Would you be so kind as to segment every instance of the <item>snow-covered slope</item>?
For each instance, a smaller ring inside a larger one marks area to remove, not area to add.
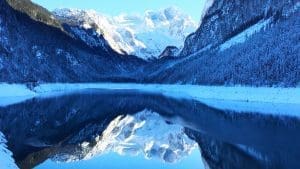
[[[3,169],[18,169],[17,165],[15,163],[14,159],[12,157],[12,152],[11,152],[7,149],[6,142],[7,142],[2,132],[0,132],[0,168]]]
[[[107,45],[103,46],[91,47],[80,39],[72,34],[66,28],[72,28],[64,25],[64,30],[59,29],[51,24],[51,19],[44,21],[39,18],[48,18],[55,17],[49,12],[44,12],[41,14],[35,11],[43,11],[42,7],[32,5],[30,0],[8,0],[19,5],[16,7],[5,0],[0,0],[0,81],[12,83],[39,82],[46,82],[55,81],[59,82],[84,81],[88,82],[95,81],[112,81],[116,80],[121,81],[120,79],[132,80],[131,75],[136,69],[144,64],[142,60],[129,56],[125,59],[119,54],[115,52]],[[94,36],[95,42],[106,42],[102,36]],[[33,14],[28,16],[24,11]],[[93,37],[87,38],[93,42]],[[92,30],[85,33],[92,34]],[[19,9],[20,5],[24,7]],[[15,8],[20,10],[13,10]]]
[[[110,123],[101,135],[97,136],[93,142],[84,142],[80,145],[82,150],[79,154],[73,153],[68,155],[64,154],[55,156],[54,161],[75,161],[83,159],[89,159],[95,156],[110,152],[114,152],[123,155],[135,155],[144,154],[147,159],[157,158],[165,162],[172,163],[180,161],[182,158],[186,157],[197,147],[197,143],[192,140],[184,133],[184,129],[182,126],[174,124],[169,124],[158,114],[149,110],[145,110],[134,115],[118,116],[112,121]]]
[[[99,35],[103,35],[104,37],[112,48],[119,53],[125,53],[135,55],[143,59],[156,58],[160,55],[167,46],[177,46],[178,48],[182,48],[185,39],[187,35],[196,30],[197,24],[193,21],[191,17],[185,14],[176,7],[169,7],[169,8],[153,11],[149,10],[141,15],[134,15],[122,14],[118,16],[110,16],[102,14],[92,10],[84,11],[86,10],[68,9],[58,9],[53,12],[58,19],[65,23],[78,26],[87,30],[92,29]]]

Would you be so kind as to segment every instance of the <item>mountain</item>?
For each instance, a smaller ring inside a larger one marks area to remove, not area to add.
[[[257,1],[243,1],[239,0],[235,1],[221,0],[223,1],[216,1],[212,3],[202,20],[200,28],[186,40],[184,49],[181,54],[187,56],[204,49],[210,48],[219,47],[223,50],[230,47],[229,43],[233,45],[235,43],[242,43],[244,38],[246,39],[252,35],[264,29],[268,29],[268,27],[279,22],[293,16],[300,16],[296,13],[299,9],[299,1],[295,0],[283,1],[279,0]]]
[[[195,24],[190,18],[175,8],[169,8],[158,11],[146,11],[143,16],[131,15],[122,15],[114,17],[102,15],[93,11],[86,11],[66,9],[57,10],[52,13],[28,0],[6,0],[0,2],[0,81],[7,82],[95,82],[108,81],[150,83],[218,85],[278,86],[285,87],[294,87],[300,85],[300,26],[300,2],[296,0],[290,0],[286,1],[276,0],[261,1],[257,0],[231,0],[208,1],[198,29],[194,33],[188,34],[194,30]]]
[[[164,51],[160,54],[159,58],[172,57],[177,57],[180,51],[180,49],[179,49],[175,46],[167,46]]]
[[[50,26],[56,27],[58,28],[62,28],[61,25],[48,10],[32,2],[30,1],[32,0],[18,0],[20,1],[14,0],[6,0],[9,5],[16,10],[17,10],[28,15],[32,19],[42,22]]]
[[[103,42],[103,45],[99,47],[92,47],[86,44],[86,42],[76,37],[69,33],[68,27],[62,24],[49,12],[45,9],[35,4],[28,0],[1,0],[0,3],[0,75],[0,81],[11,82],[34,82],[38,81],[43,82],[100,81],[115,80],[133,80],[131,73],[136,70],[137,65],[141,65],[145,62],[132,56],[125,57],[115,52],[107,45],[105,45],[105,40],[101,36],[97,36],[98,40]]]
[[[209,1],[209,6],[205,14],[202,19],[201,24],[197,31],[189,35],[185,41],[184,47],[179,55],[182,59],[173,60],[166,63],[163,69],[155,69],[155,71],[149,72],[149,76],[145,80],[151,82],[164,83],[202,84],[207,85],[238,85],[261,86],[296,86],[300,84],[300,45],[299,41],[300,37],[300,2],[297,0],[291,0],[287,1],[277,0],[260,1],[258,0],[221,0],[219,1]]]
[[[141,154],[146,157],[144,158],[151,159],[155,158],[168,163],[174,163],[179,161],[188,156],[196,147],[196,143],[189,138],[184,132],[184,128],[182,126],[173,124],[167,124],[163,118],[158,114],[151,111],[145,110],[136,114],[123,116],[121,115],[112,120],[101,135],[96,136],[95,139],[89,142],[82,142],[76,151],[70,151],[69,156],[65,152],[55,155],[53,159],[56,161],[67,162],[76,161],[85,159],[86,160],[98,156],[104,155],[107,153],[115,152],[121,155],[127,155],[136,156]],[[79,133],[89,133],[88,129],[84,129]]]
[[[187,35],[196,30],[197,24],[193,21],[191,17],[183,13],[182,11],[175,7],[170,7],[165,9],[154,11],[148,10],[142,15],[134,15],[122,14],[118,16],[108,16],[92,10],[84,11],[86,10],[66,9],[56,9],[53,13],[57,19],[66,24],[79,27],[83,30],[88,30],[92,29],[94,31],[94,35],[103,35],[104,38],[115,51],[121,54],[128,54],[137,56],[143,59],[147,59],[158,58],[159,56],[167,46],[175,46],[179,48],[183,48],[183,43]],[[99,46],[100,44],[90,42],[89,38],[83,35],[82,39],[88,44],[92,46]],[[74,30],[75,34],[82,36],[85,32]]]

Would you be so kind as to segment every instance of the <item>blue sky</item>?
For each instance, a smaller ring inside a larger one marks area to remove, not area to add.
[[[205,0],[31,0],[37,3],[51,11],[56,8],[70,8],[89,9],[93,9],[99,12],[104,13],[110,15],[117,15],[123,13],[141,13],[148,9],[155,10],[172,6],[176,6],[183,10],[186,13],[192,16],[195,21],[200,21],[201,12],[205,2]]]

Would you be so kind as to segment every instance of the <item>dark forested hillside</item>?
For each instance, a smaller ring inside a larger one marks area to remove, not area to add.
[[[133,81],[134,77],[129,74],[135,70],[137,66],[144,63],[138,59],[128,57],[125,59],[120,55],[110,49],[100,48],[93,49],[80,40],[73,37],[56,26],[42,21],[45,19],[33,19],[32,12],[28,14],[23,12],[24,8],[19,8],[18,3],[22,1],[24,4],[31,2],[26,0],[8,0],[10,1],[0,0],[0,81],[9,82],[33,82],[37,81],[46,82],[81,82],[104,81]],[[29,5],[25,10],[38,11],[42,11],[45,9],[36,9],[40,7]],[[51,18],[51,16],[45,16],[48,12],[43,12],[44,18]],[[17,7],[9,5],[16,1]],[[50,22],[57,23],[54,19]]]
[[[152,74],[147,80],[152,81],[168,83],[186,83],[212,85],[227,85],[272,86],[298,86],[300,81],[300,2],[294,1],[270,1],[268,5],[254,1],[216,1],[206,15],[202,24],[195,34],[192,34],[186,41],[186,45],[181,54],[181,59],[169,62],[165,69],[160,69]],[[238,3],[243,9],[248,6],[259,5],[265,6],[266,8],[258,8],[241,11],[235,7]],[[231,21],[232,19],[245,17],[250,16],[236,23]],[[205,33],[212,32],[211,35]],[[262,15],[258,15],[261,11]]]
[[[131,56],[120,55],[111,48],[102,36],[94,36],[93,30],[84,30],[67,22],[61,23],[54,18],[50,12],[28,0],[2,0],[0,8],[0,82],[33,82],[37,81],[46,82],[98,82],[105,81],[155,83],[172,83],[214,85],[280,86],[299,86],[300,79],[300,2],[296,0],[270,0],[266,1],[254,0],[226,0],[214,1],[202,19],[201,25],[196,32],[187,37],[184,47],[178,57],[174,57],[179,51],[174,47],[169,47],[164,51],[159,59],[146,62]]]

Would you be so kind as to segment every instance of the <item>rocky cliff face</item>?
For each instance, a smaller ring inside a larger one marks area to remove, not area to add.
[[[180,50],[175,46],[167,46],[165,50],[160,54],[159,58],[174,57],[178,56],[178,54]]]
[[[60,27],[59,22],[37,5],[32,5],[30,1],[24,0],[20,1],[14,0],[10,0],[6,1],[2,0],[0,3],[0,81],[13,82],[21,82],[44,81],[50,82],[83,81],[100,81],[104,79],[121,79],[125,80],[137,65],[142,62],[129,56],[125,59],[107,46],[92,47],[88,45],[80,39],[68,33],[67,29]],[[128,62],[129,59],[133,62]]]
[[[38,5],[31,2],[31,0],[6,0],[7,3],[14,9],[26,14],[36,21],[39,21],[47,24],[48,25],[53,26],[58,28],[62,28],[60,22],[55,19],[54,17],[49,11],[42,7]]]

